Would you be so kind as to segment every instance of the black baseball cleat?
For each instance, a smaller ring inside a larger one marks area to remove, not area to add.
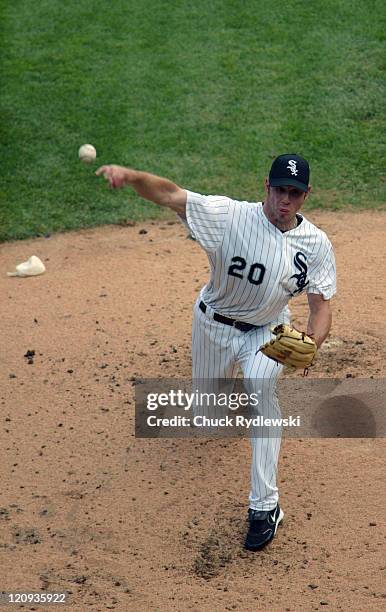
[[[245,542],[245,547],[247,550],[256,551],[261,549],[267,545],[274,537],[276,533],[279,524],[285,515],[278,504],[273,510],[267,511],[261,511],[250,509],[248,511],[248,515],[249,527]]]

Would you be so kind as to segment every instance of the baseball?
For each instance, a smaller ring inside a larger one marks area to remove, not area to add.
[[[90,144],[83,144],[79,149],[78,156],[79,154],[79,159],[84,163],[90,164],[94,162],[96,158],[96,150],[94,146]]]

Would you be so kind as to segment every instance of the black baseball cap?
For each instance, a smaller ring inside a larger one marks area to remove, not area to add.
[[[310,171],[308,162],[303,158],[296,154],[284,154],[277,157],[272,164],[269,175],[269,184],[275,187],[289,185],[294,186],[306,192],[308,188]]]

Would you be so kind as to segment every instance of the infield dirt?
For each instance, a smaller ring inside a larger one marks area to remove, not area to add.
[[[242,547],[248,507],[250,446],[247,439],[207,440],[135,439],[133,390],[137,377],[190,377],[191,311],[196,295],[208,276],[207,256],[176,221],[122,227],[113,226],[0,245],[1,339],[1,405],[0,590],[70,592],[68,610],[166,611],[275,610],[385,610],[385,526],[384,439],[283,439],[278,482],[285,519],[273,543],[261,553],[245,552]],[[327,232],[335,247],[338,270],[338,295],[333,299],[334,318],[332,330],[310,375],[316,377],[385,377],[385,291],[384,287],[386,212],[347,213],[314,211],[306,216]],[[6,277],[6,273],[33,254],[41,258],[48,270],[43,276],[22,279]],[[307,311],[305,298],[291,302],[294,324],[304,329]],[[37,605],[26,604],[24,610],[40,609]]]

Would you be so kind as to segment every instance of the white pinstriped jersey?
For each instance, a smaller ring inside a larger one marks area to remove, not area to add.
[[[186,217],[190,229],[196,239],[207,253],[211,269],[211,278],[201,292],[202,300],[220,314],[256,325],[264,325],[274,320],[287,306],[290,299],[303,292],[321,294],[326,299],[330,299],[336,291],[336,281],[335,260],[332,246],[325,233],[299,214],[301,221],[296,228],[283,233],[268,220],[263,211],[263,204],[236,201],[224,196],[207,196],[187,191]]]

